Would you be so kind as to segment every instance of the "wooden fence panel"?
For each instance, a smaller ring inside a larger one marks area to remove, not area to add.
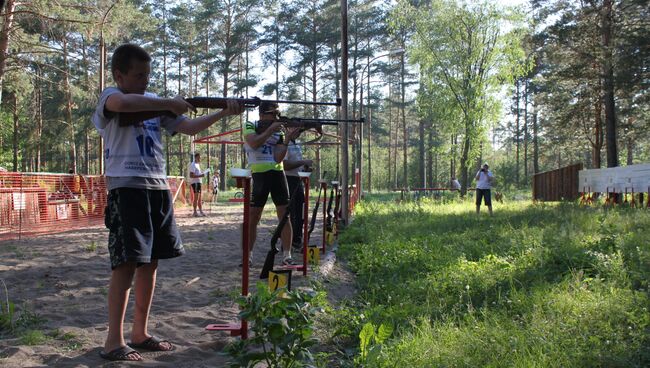
[[[536,174],[533,177],[533,199],[541,201],[551,201],[574,200],[578,199],[580,195],[579,190],[579,171],[583,169],[583,164],[579,163],[554,170]]]

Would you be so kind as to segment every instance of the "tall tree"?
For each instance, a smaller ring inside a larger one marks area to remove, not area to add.
[[[503,82],[523,74],[525,67],[523,62],[524,54],[521,45],[521,31],[518,24],[521,20],[521,15],[508,8],[498,9],[493,5],[483,2],[475,4],[459,4],[454,1],[441,0],[433,1],[428,7],[416,8],[400,3],[409,10],[401,22],[415,22],[414,44],[412,50],[413,60],[420,65],[423,83],[442,83],[462,113],[463,133],[461,163],[462,195],[466,193],[468,182],[468,166],[478,154],[477,145],[487,126],[494,118],[498,106],[493,96]],[[503,33],[506,24],[514,26],[510,32]]]

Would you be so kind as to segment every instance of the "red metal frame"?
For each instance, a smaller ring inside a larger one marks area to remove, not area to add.
[[[245,142],[239,141],[234,141],[222,140],[214,141],[211,139],[229,135],[240,132],[242,130],[240,129],[237,129],[213,135],[200,138],[194,140],[194,143],[198,143],[219,144],[226,144],[241,145]]]
[[[251,181],[251,177],[236,177],[238,188],[243,188],[244,192],[243,224],[242,239],[242,296],[248,296],[249,292],[249,257],[250,253],[249,234]],[[240,323],[212,324],[206,326],[206,330],[213,331],[230,331],[231,336],[241,336],[242,339],[247,339],[248,333],[248,327],[246,319],[242,319]]]

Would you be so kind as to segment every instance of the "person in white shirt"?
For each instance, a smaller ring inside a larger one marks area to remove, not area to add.
[[[206,176],[209,170],[201,171],[200,164],[200,154],[195,152],[194,157],[194,161],[190,163],[189,168],[189,174],[190,178],[189,181],[191,185],[193,193],[193,216],[195,217],[199,216],[203,217],[206,216],[202,210],[202,198],[201,187],[202,177]],[[197,206],[199,210],[199,213],[197,213]]]
[[[482,197],[486,206],[488,207],[489,213],[491,216],[493,213],[491,199],[491,186],[494,179],[493,173],[489,170],[489,166],[486,162],[482,167],[477,173],[475,177],[477,181],[476,188],[476,213],[479,214],[480,212],[481,201]]]
[[[452,176],[451,181],[451,186],[450,190],[453,191],[459,191],[461,188],[461,186],[459,182],[455,176]]]
[[[304,222],[303,215],[303,209],[305,200],[304,195],[304,188],[300,177],[298,173],[306,169],[309,170],[313,163],[313,160],[304,160],[302,154],[302,144],[298,142],[294,139],[289,141],[287,147],[287,154],[283,164],[286,177],[290,193],[294,193],[295,197],[291,202],[290,210],[291,214],[291,220],[293,233],[292,242],[292,248],[296,251],[302,251],[303,245],[303,226]],[[299,129],[293,127],[290,132]],[[297,131],[294,135],[299,134]]]
[[[211,202],[215,204],[218,200],[218,194],[220,182],[220,170],[217,169],[214,175],[213,174],[212,185],[212,197]]]

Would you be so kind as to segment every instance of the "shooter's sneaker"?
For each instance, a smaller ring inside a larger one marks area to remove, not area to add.
[[[303,252],[303,245],[301,244],[292,244],[292,252],[296,252],[301,253]]]
[[[253,265],[253,263],[252,259],[249,259],[249,267],[250,269]],[[238,266],[241,267],[244,265],[241,263],[240,262]]]
[[[286,257],[288,258],[284,258],[282,262],[282,265],[285,266],[297,265],[297,263],[290,257]]]
[[[202,217],[206,217],[207,216],[204,212],[200,211],[200,215],[198,216]]]
[[[199,216],[197,212],[194,212],[192,216],[194,217],[198,217]]]

